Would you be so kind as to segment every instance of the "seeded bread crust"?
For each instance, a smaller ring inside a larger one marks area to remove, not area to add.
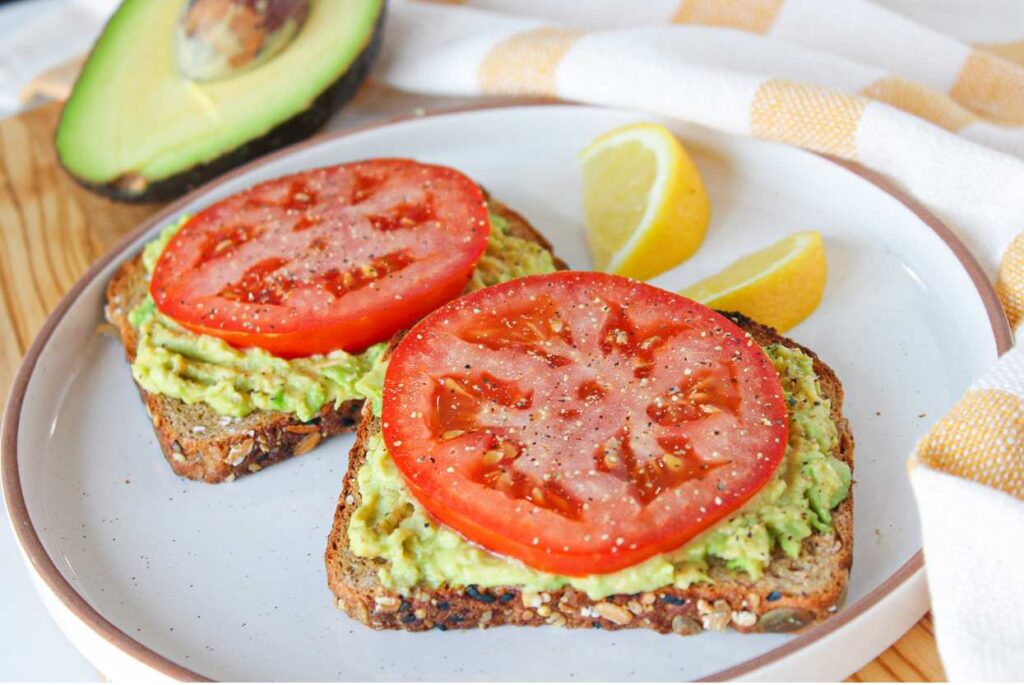
[[[256,411],[240,419],[223,418],[205,403],[187,404],[174,398],[148,392],[140,386],[138,390],[152,422],[162,452],[175,473],[186,478],[213,483],[228,482],[288,458],[309,452],[325,438],[355,430],[362,402],[356,400],[345,402],[338,407],[328,404],[311,421],[303,423],[291,414],[273,411]],[[121,266],[108,285],[106,317],[118,330],[129,364],[134,361],[139,335],[128,321],[128,313],[145,298],[149,283],[140,253]],[[518,214],[492,198],[488,198],[491,210],[506,218],[511,235],[539,244],[550,251],[551,245]],[[559,269],[565,264],[556,258]]]
[[[350,517],[361,502],[356,475],[366,459],[367,437],[381,430],[379,422],[366,408],[352,449],[325,556],[328,584],[338,607],[371,628],[412,630],[486,628],[503,625],[556,625],[574,628],[649,628],[661,633],[687,635],[730,627],[741,632],[795,632],[826,618],[844,601],[852,560],[853,528],[853,492],[833,511],[834,533],[816,534],[804,541],[801,556],[793,561],[777,550],[763,577],[756,581],[727,571],[723,566],[713,565],[709,573],[716,582],[679,589],[668,585],[652,592],[613,595],[597,602],[572,588],[542,593],[524,592],[515,587],[480,588],[474,586],[417,589],[403,596],[380,585],[377,573],[385,561],[358,557],[349,550],[347,531]],[[810,350],[741,315],[725,313],[763,346],[777,342],[800,349],[811,357],[824,395],[831,400],[831,415],[840,437],[833,454],[853,468],[854,442],[848,421],[842,416],[843,389],[835,373]]]

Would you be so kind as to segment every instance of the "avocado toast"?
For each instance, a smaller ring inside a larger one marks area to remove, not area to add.
[[[477,540],[470,542],[441,523],[412,495],[384,445],[379,402],[368,402],[350,459],[325,557],[329,586],[340,609],[371,627],[411,630],[452,629],[506,625],[551,625],[613,629],[646,627],[663,633],[689,634],[732,627],[743,632],[790,632],[827,617],[843,601],[852,561],[853,505],[849,490],[854,441],[842,412],[843,388],[832,370],[810,350],[740,315],[726,314],[750,344],[765,350],[781,379],[791,434],[785,455],[758,494],[679,547],[603,574],[562,574],[536,570],[510,554],[495,554]],[[391,356],[401,341],[396,339],[363,384],[381,386]],[[549,551],[529,558],[546,564]],[[529,502],[544,503],[543,494],[537,493]],[[529,515],[516,521],[526,528]]]
[[[283,459],[310,451],[324,438],[352,430],[358,420],[362,397],[353,387],[384,347],[376,343],[352,354],[341,351],[283,358],[256,347],[230,344],[215,335],[193,332],[160,312],[151,295],[151,273],[179,228],[187,222],[183,219],[169,226],[145,251],[122,265],[108,285],[106,316],[118,329],[135,379],[164,454],[176,474],[214,484],[256,471]],[[562,263],[551,255],[549,244],[519,215],[495,199],[487,197],[485,210],[491,218],[480,257],[469,265],[472,271],[459,287],[469,291],[525,274],[558,269]]]

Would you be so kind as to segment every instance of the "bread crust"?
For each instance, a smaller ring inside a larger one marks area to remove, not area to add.
[[[415,590],[408,595],[397,594],[379,584],[377,572],[384,560],[358,558],[349,550],[347,531],[350,517],[361,501],[356,477],[365,460],[368,436],[381,430],[379,421],[366,408],[352,449],[325,556],[328,585],[339,608],[373,629],[399,629],[411,631],[486,628],[504,625],[538,626],[547,624],[576,628],[624,629],[639,628],[684,635],[729,627],[742,632],[797,632],[828,617],[844,601],[852,560],[853,532],[853,492],[833,511],[833,533],[813,535],[805,541],[800,558],[793,561],[777,550],[764,576],[756,581],[713,565],[710,571],[714,584],[697,584],[685,589],[666,586],[651,592],[615,595],[596,601],[571,588],[542,593],[526,593],[515,587],[447,587]],[[842,415],[843,389],[834,372],[813,351],[742,315],[723,312],[762,345],[777,343],[800,349],[811,357],[823,394],[831,400],[831,415],[840,436],[833,454],[853,468],[854,443],[848,420]]]
[[[300,422],[295,415],[280,412],[258,411],[238,420],[223,418],[202,402],[190,406],[178,399],[148,392],[138,385],[140,397],[153,424],[154,430],[164,456],[175,473],[180,476],[209,483],[230,481],[290,457],[310,451],[324,438],[352,431],[358,421],[361,401],[346,401],[336,408],[328,403],[310,422]],[[121,266],[108,285],[106,318],[118,329],[128,363],[133,363],[138,343],[138,333],[128,321],[128,313],[144,298],[148,288],[148,278],[139,255]]]
[[[336,407],[328,403],[310,422],[300,422],[295,415],[273,411],[256,411],[241,419],[228,421],[204,403],[189,405],[178,399],[148,392],[139,385],[138,390],[151,421],[164,456],[176,475],[209,483],[219,483],[262,470],[266,466],[309,451],[325,438],[353,431],[359,419],[362,400],[347,401]],[[129,364],[133,363],[138,343],[138,334],[128,321],[128,314],[147,294],[149,281],[140,254],[122,265],[108,284],[106,317],[118,330]],[[505,218],[511,235],[540,244],[550,251],[551,244],[520,215],[493,198],[487,197],[491,210]],[[555,261],[558,268],[567,268],[556,256]]]

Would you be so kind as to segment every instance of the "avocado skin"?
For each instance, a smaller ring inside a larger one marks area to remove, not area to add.
[[[141,188],[132,186],[123,176],[107,183],[92,183],[78,177],[61,164],[65,171],[77,184],[97,194],[117,201],[129,203],[145,203],[162,202],[174,199],[241,164],[278,149],[305,139],[319,130],[339,108],[354,96],[367,77],[370,69],[381,48],[387,3],[384,2],[367,44],[345,72],[316,98],[306,110],[279,124],[268,132],[208,162],[194,166],[170,177],[146,184]]]

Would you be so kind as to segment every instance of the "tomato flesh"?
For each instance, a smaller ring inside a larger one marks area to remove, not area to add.
[[[154,268],[150,289],[158,310],[192,331],[216,336],[238,347],[256,346],[282,357],[304,356],[341,349],[355,353],[390,336],[461,293],[486,245],[490,225],[485,199],[478,185],[454,169],[399,159],[378,159],[306,171],[262,183],[211,205],[191,218],[170,241]]]
[[[700,304],[646,284],[607,274],[563,272],[521,279],[466,295],[431,313],[405,336],[390,358],[384,387],[382,423],[386,447],[414,496],[436,519],[494,553],[516,558],[535,569],[573,576],[613,572],[679,547],[737,509],[764,486],[782,460],[788,436],[787,416],[779,377],[762,349],[733,322]]]

